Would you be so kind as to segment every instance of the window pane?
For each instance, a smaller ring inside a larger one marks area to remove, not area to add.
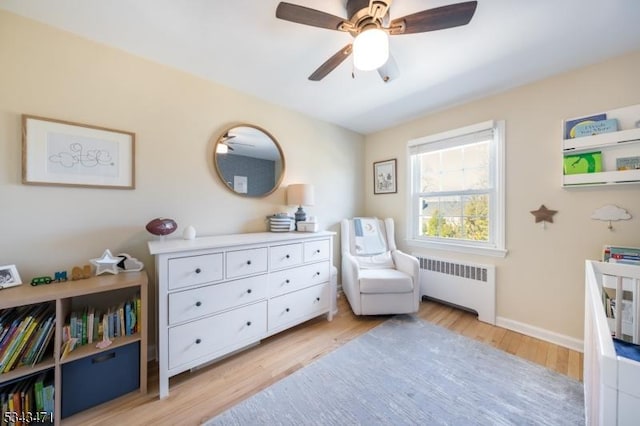
[[[489,241],[490,230],[489,225],[489,195],[475,195],[473,196],[466,196],[463,198],[464,210],[464,238],[469,240],[480,241]]]
[[[430,193],[442,191],[462,191],[470,189],[482,189],[490,186],[489,177],[489,142],[487,141],[453,148],[420,154],[420,191]]]
[[[448,197],[424,197],[420,199],[421,204],[420,225],[420,235],[424,236],[448,238],[462,238],[464,230],[463,223],[463,205],[460,196],[450,196]]]

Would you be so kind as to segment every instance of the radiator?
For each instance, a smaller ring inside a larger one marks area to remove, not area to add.
[[[477,312],[479,320],[495,325],[495,265],[484,265],[430,257],[423,257],[416,255],[420,263],[420,295],[424,296],[462,307]]]

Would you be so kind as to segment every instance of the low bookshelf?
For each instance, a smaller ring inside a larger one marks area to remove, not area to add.
[[[64,407],[71,401],[64,401],[66,392],[74,392],[73,388],[80,388],[77,392],[84,397],[82,387],[73,382],[71,373],[84,365],[90,365],[80,373],[85,374],[84,379],[90,381],[94,360],[109,360],[126,353],[138,373],[132,382],[135,388],[127,387],[127,392],[134,390],[145,394],[147,390],[147,355],[148,279],[146,273],[142,271],[98,276],[87,279],[34,286],[25,284],[0,291],[0,317],[6,312],[52,312],[52,335],[37,362],[20,365],[14,364],[13,368],[0,371],[0,395],[21,389],[25,390],[39,381],[49,382],[53,390],[52,413],[47,410],[28,413],[19,413],[23,424],[35,422],[61,424],[64,414]],[[102,338],[93,340],[91,344],[85,344],[77,347],[63,356],[64,334],[68,332],[70,314],[93,306],[104,312],[129,300],[137,301],[135,324],[126,332],[120,331],[117,337],[110,337],[111,344],[102,348],[95,346]],[[78,411],[78,404],[74,401],[73,407],[69,416]],[[34,402],[27,399],[27,407],[35,407]],[[98,400],[103,401],[106,394],[98,395]],[[48,316],[40,314],[40,320],[45,321]],[[67,395],[67,399],[77,399],[76,395]],[[116,389],[120,384],[112,383]],[[105,361],[104,368],[109,368]],[[9,410],[4,406],[3,411]]]

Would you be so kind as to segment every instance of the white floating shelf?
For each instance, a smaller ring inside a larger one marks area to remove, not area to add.
[[[596,135],[563,140],[563,150],[566,154],[574,152],[599,148],[610,146],[614,146],[626,143],[640,142],[640,128],[634,128],[632,129],[624,130]]]

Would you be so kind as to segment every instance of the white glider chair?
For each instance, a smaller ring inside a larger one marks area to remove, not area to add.
[[[357,315],[372,315],[413,313],[419,310],[419,263],[416,258],[398,250],[395,243],[393,219],[389,218],[382,220],[375,218],[354,218],[341,220],[342,287],[353,311]]]

